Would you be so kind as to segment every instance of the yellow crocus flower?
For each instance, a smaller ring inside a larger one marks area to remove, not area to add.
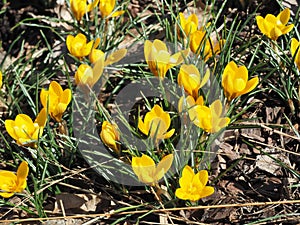
[[[173,154],[171,154],[164,156],[162,160],[156,165],[152,158],[144,154],[143,153],[141,157],[133,157],[132,160],[132,168],[134,172],[137,176],[140,181],[148,185],[155,186],[159,181],[167,172],[170,168],[172,164],[173,160]]]
[[[110,148],[119,155],[120,153],[120,144],[118,143],[120,140],[120,135],[119,133],[116,125],[111,123],[107,121],[104,121],[102,125],[102,129],[100,133],[101,140],[102,140],[104,144]]]
[[[98,60],[104,56],[104,52],[101,50],[96,48],[99,46],[101,40],[100,38],[96,38],[92,49],[89,55],[89,59],[91,63],[95,63]]]
[[[292,57],[293,57],[296,64],[299,70],[300,70],[300,53],[299,49],[300,43],[297,39],[293,38],[292,37],[291,44],[291,51]]]
[[[155,105],[144,117],[144,122],[139,116],[138,127],[143,134],[148,135],[150,135],[151,138],[155,138],[156,142],[159,140],[163,139],[167,139],[171,137],[174,134],[175,130],[174,128],[169,131],[168,130],[170,126],[171,122],[170,116],[169,113],[165,112],[159,105]]]
[[[190,47],[192,52],[198,55],[201,54],[202,57],[204,61],[207,61],[212,56],[220,53],[221,49],[224,45],[226,40],[222,39],[216,43],[212,43],[212,42],[211,38],[207,37],[206,36],[206,32],[203,27],[198,30],[192,33],[190,37]]]
[[[81,64],[75,74],[75,83],[78,85],[86,85],[91,88],[94,86],[101,76],[103,72],[104,66],[104,54],[95,64],[93,67],[93,68],[86,64]]]
[[[9,135],[16,141],[18,145],[25,146],[36,147],[36,143],[38,139],[38,138],[42,136],[43,130],[47,120],[47,114],[45,109],[42,109],[39,113],[34,122],[28,115],[24,114],[18,114],[14,120],[9,119],[5,120],[5,127]]]
[[[190,166],[186,165],[182,171],[182,175],[179,181],[180,188],[177,188],[175,192],[175,196],[180,199],[185,200],[189,200],[194,202],[197,201],[202,198],[212,195],[214,192],[214,188],[210,186],[206,186],[208,181],[208,173],[206,170],[202,170],[195,174],[193,170]]]
[[[83,57],[88,56],[90,53],[92,49],[94,41],[92,39],[91,41],[87,43],[87,39],[85,35],[80,33],[75,36],[75,37],[71,35],[68,35],[66,40],[66,44],[70,54],[80,59]]]
[[[42,89],[40,93],[40,97],[41,103],[46,110],[49,114],[55,121],[60,122],[62,121],[62,116],[71,100],[71,95],[72,97],[71,91],[72,90],[68,89],[63,90],[60,84],[55,81],[52,81],[49,86],[49,90]]]
[[[0,196],[5,197],[3,198],[8,198],[12,196],[16,193],[21,193],[26,188],[27,184],[26,178],[27,178],[29,170],[27,162],[23,161],[19,166],[16,174],[13,172],[4,170],[0,170]]]
[[[164,78],[168,70],[173,67],[176,66],[182,62],[183,62],[185,56],[187,56],[189,49],[180,51],[179,52],[172,55],[169,53],[167,47],[165,43],[157,39],[156,38],[153,42],[153,43],[147,39],[144,44],[144,53],[145,59],[149,67],[149,68],[154,75],[159,77]]]
[[[230,122],[230,118],[226,117],[221,117],[222,115],[223,108],[220,100],[216,100],[208,107],[204,105],[196,104],[188,110],[188,113],[191,120],[194,124],[209,133],[215,133],[227,126]]]
[[[88,5],[87,0],[70,0],[70,4],[71,10],[77,21],[80,21],[84,15],[85,13],[89,12],[94,8],[95,8],[99,1],[100,0],[96,0],[89,4]]]
[[[198,96],[198,92],[200,88],[204,86],[207,82],[209,78],[210,74],[209,70],[207,70],[205,74],[202,78],[200,73],[196,66],[192,64],[187,65],[183,64],[180,68],[180,70],[178,76],[178,83],[179,85],[184,87],[185,91],[190,95],[191,95],[196,99]]]
[[[225,95],[229,102],[233,100],[235,98],[251,91],[258,85],[259,81],[258,77],[255,77],[250,80],[248,80],[248,71],[246,67],[242,66],[238,67],[234,61],[230,61],[225,68],[223,73],[222,76],[222,86],[224,90]]]
[[[200,105],[200,106],[204,105],[204,101],[203,96],[198,96],[195,102],[195,98],[193,96],[189,95],[185,98],[183,95],[179,100],[178,104],[178,108],[179,112],[183,112],[183,110],[188,111],[193,107],[196,105]]]
[[[182,30],[187,38],[190,34],[191,34],[197,30],[198,24],[198,16],[197,18],[196,14],[192,14],[186,19],[183,13],[179,13],[180,27],[181,25]],[[180,35],[181,31],[181,29],[178,29],[178,32]]]
[[[100,2],[99,6],[102,18],[115,17],[122,15],[125,11],[121,10],[123,11],[116,11],[115,13],[111,14],[115,7],[116,1],[117,0],[100,0]]]
[[[264,19],[262,16],[256,16],[256,20],[258,27],[262,33],[268,37],[269,38],[275,41],[277,40],[279,36],[286,34],[292,30],[294,26],[293,24],[287,25],[288,22],[290,18],[290,10],[287,8],[282,11],[276,16],[269,14],[268,13]]]

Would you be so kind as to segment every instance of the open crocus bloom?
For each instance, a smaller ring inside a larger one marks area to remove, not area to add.
[[[176,197],[181,199],[184,200],[197,201],[202,198],[206,197],[213,194],[214,192],[214,188],[210,186],[206,186],[206,185],[208,181],[208,173],[206,170],[202,170],[195,174],[193,170],[190,166],[186,165],[182,171],[182,175],[179,181],[180,188],[177,188],[175,193]]]
[[[191,64],[188,65],[184,64],[180,67],[180,70],[178,76],[178,84],[183,86],[185,90],[187,93],[195,98],[197,98],[199,89],[204,86],[207,82],[209,78],[210,74],[209,70],[208,69],[203,77],[202,77],[199,71],[195,65]]]
[[[43,130],[47,120],[47,114],[45,109],[42,109],[38,115],[37,116],[34,122],[32,120],[28,115],[24,114],[18,114],[15,119],[16,120],[11,120],[9,119],[5,120],[5,127],[9,135],[16,141],[18,145],[36,147],[36,143],[38,139],[38,138],[42,136]]]
[[[72,90],[68,89],[63,90],[60,84],[55,81],[52,81],[49,86],[49,90],[42,89],[40,95],[40,97],[41,103],[46,110],[52,118],[58,122],[62,122],[62,116],[71,100],[71,95],[72,97],[71,91]]]
[[[216,100],[208,107],[204,105],[196,105],[193,107],[188,111],[191,121],[197,126],[209,133],[215,133],[224,128],[230,123],[230,118],[226,117],[221,117],[222,115],[223,108],[220,100]]]
[[[93,68],[86,64],[81,64],[75,74],[75,83],[78,85],[86,85],[91,88],[93,87],[100,78],[103,72],[104,66],[104,55],[99,59],[98,60],[93,67]]]
[[[169,53],[167,47],[165,43],[157,39],[156,38],[153,42],[153,43],[147,39],[144,44],[144,53],[145,59],[148,65],[150,70],[154,75],[159,77],[164,78],[168,70],[173,67],[176,66],[182,62],[187,55],[189,51],[188,49],[180,51],[172,55]]]
[[[162,109],[159,105],[155,105],[151,110],[150,112],[146,113],[144,120],[144,122],[139,116],[138,127],[143,134],[148,135],[150,135],[151,138],[155,138],[156,142],[159,140],[163,139],[167,139],[171,137],[174,133],[176,129],[171,129],[169,132],[168,130],[170,126],[171,122],[170,115]]]
[[[294,60],[299,70],[300,70],[300,53],[299,49],[300,43],[297,39],[293,38],[292,37],[291,46],[291,53],[293,58],[294,56]]]
[[[94,41],[92,39],[91,41],[87,43],[87,39],[85,35],[80,33],[75,36],[75,37],[71,35],[68,35],[66,40],[66,44],[70,54],[80,59],[81,58],[89,55],[92,49]]]
[[[132,160],[132,168],[134,172],[137,176],[140,181],[148,185],[152,185],[153,186],[158,183],[158,182],[167,172],[170,168],[172,164],[173,160],[173,154],[171,154],[164,156],[162,160],[156,165],[152,158],[144,154],[140,157],[133,157]]]
[[[104,144],[110,148],[119,155],[120,153],[120,146],[118,142],[120,141],[120,135],[115,124],[113,124],[107,121],[104,121],[102,125],[102,129],[100,133],[101,140],[102,140]]]
[[[250,80],[248,80],[248,71],[246,67],[242,66],[238,67],[234,61],[231,61],[225,68],[222,77],[222,85],[224,92],[224,93],[227,98],[229,102],[233,100],[235,98],[251,91],[258,85],[259,81],[258,77],[255,77]]]
[[[262,33],[268,37],[269,38],[275,41],[277,40],[279,36],[286,34],[292,30],[294,26],[293,24],[287,25],[288,22],[290,18],[290,9],[286,8],[276,16],[269,14],[268,13],[264,19],[262,16],[256,16],[256,20],[258,27]]]
[[[89,4],[88,5],[87,0],[70,0],[70,4],[71,10],[77,21],[80,21],[84,15],[85,13],[89,12],[94,8],[95,8],[99,1],[100,0],[96,0]]]
[[[0,170],[0,196],[5,197],[3,198],[8,198],[12,196],[16,193],[20,193],[26,188],[27,184],[26,178],[27,178],[29,170],[27,162],[23,161],[18,168],[16,175],[14,172],[4,170]]]
[[[179,13],[180,25],[184,33],[187,37],[191,34],[197,30],[198,24],[198,16],[197,18],[196,14],[192,14],[186,19],[183,13]],[[178,29],[178,33],[181,34],[180,29]]]

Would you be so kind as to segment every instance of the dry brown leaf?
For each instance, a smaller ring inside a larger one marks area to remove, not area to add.
[[[87,212],[90,211],[96,211],[97,204],[101,202],[101,200],[98,195],[88,194],[77,194],[65,193],[61,193],[63,194],[56,195],[56,201],[55,206],[53,212],[56,212],[61,211],[61,207],[63,207],[65,211],[66,210],[73,209],[77,209],[82,210]]]

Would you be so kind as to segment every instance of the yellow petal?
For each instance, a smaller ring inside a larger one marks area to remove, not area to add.
[[[103,72],[104,66],[104,57],[100,57],[102,58],[98,59],[93,68],[93,85],[97,83],[97,82],[100,78]]]
[[[189,189],[190,185],[191,184],[193,179],[195,175],[193,170],[190,166],[186,165],[183,170],[182,173],[182,175],[180,179],[179,180],[179,184],[181,188],[185,189]]]
[[[291,52],[292,56],[294,59],[296,63],[297,64],[299,56],[299,43],[297,39],[293,38],[292,37],[291,44]],[[298,53],[297,54],[297,55],[294,54]]]
[[[63,114],[65,111],[67,107],[67,104],[61,103],[59,103],[56,107],[52,115],[53,119],[54,119],[58,122],[61,122]]]
[[[267,32],[264,25],[264,18],[261,16],[256,16],[256,20],[259,30],[264,34],[268,33]]]
[[[209,69],[207,69],[204,76],[201,81],[200,86],[201,89],[208,81],[210,76],[210,72]]]
[[[152,47],[156,49],[158,51],[163,51],[168,52],[168,51],[167,47],[165,43],[158,39],[156,39],[153,41],[153,45]]]
[[[47,121],[47,113],[45,108],[43,108],[39,113],[36,118],[34,122],[35,123],[37,123],[40,127],[44,127]]]
[[[9,198],[14,195],[14,193],[2,192],[0,192],[0,196],[4,198]]]
[[[215,100],[210,106],[210,110],[211,109],[213,114],[215,115],[213,116],[219,116],[217,117],[221,116],[223,107],[222,108],[222,104],[220,100],[218,99],[219,100]]]
[[[91,3],[87,5],[87,7],[86,11],[89,12],[94,8],[96,7],[99,2],[99,0],[96,0]]]
[[[204,104],[204,100],[203,96],[200,96],[197,98],[195,103],[198,105],[203,106]]]
[[[28,115],[24,114],[20,114],[16,116],[15,121],[15,126],[17,126],[20,130],[20,132],[24,133],[25,136],[21,135],[18,137],[22,136],[23,137],[30,137],[30,136],[34,131],[35,130],[34,125],[32,120]]]
[[[175,134],[175,129],[174,128],[172,129],[163,135],[163,139],[169,139],[172,135],[173,137],[174,132]]]
[[[170,154],[164,157],[163,158],[158,164],[156,168],[155,175],[156,182],[157,181],[159,181],[167,172],[170,168],[172,164],[173,160],[173,154]]]
[[[180,199],[184,200],[188,200],[190,199],[190,195],[186,190],[186,189],[181,188],[177,188],[175,192],[175,196]]]
[[[94,41],[92,39],[91,41],[87,43],[84,47],[81,52],[81,56],[83,57],[84,56],[88,56],[90,53],[93,47],[93,45]]]
[[[211,132],[212,133],[218,132],[219,130],[226,127],[230,122],[230,118],[226,117],[218,119],[217,123],[218,122],[219,123],[215,126],[214,124],[213,127],[213,128]]]
[[[123,58],[124,58],[127,52],[127,50],[125,49],[122,49],[118,50],[109,55],[105,62],[104,66],[110,65],[121,60]]]
[[[111,17],[117,17],[122,15],[126,12],[123,10],[119,10],[121,11],[117,11],[112,14]]]
[[[72,96],[72,94],[70,89],[65,89],[62,93],[60,97],[60,103],[62,103],[68,105],[70,103]]]
[[[291,24],[285,27],[281,30],[282,32],[282,34],[286,34],[290,32],[294,27],[294,24]]]
[[[58,82],[54,81],[52,81],[49,86],[49,92],[51,93],[55,93],[55,95],[60,96],[62,94],[63,90],[61,86]]]
[[[203,186],[207,186],[206,185],[208,181],[208,174],[207,170],[202,170],[197,173],[199,177],[198,176],[199,180]]]
[[[89,55],[89,59],[91,63],[94,63],[103,57],[104,59],[104,54],[105,56],[104,52],[98,49],[92,49]]]
[[[146,125],[139,116],[138,127],[139,129],[143,134],[148,135],[149,133],[149,127],[147,126]]]
[[[141,182],[148,184],[155,182],[155,176],[154,178],[155,170],[155,164],[151,157],[148,156],[143,154],[141,157],[133,157],[132,160],[132,167],[134,172],[138,177]]]
[[[257,86],[259,82],[259,78],[257,77],[255,77],[253,78],[247,82],[245,89],[239,94],[242,95],[246,93],[248,93],[253,90]]]
[[[151,56],[152,46],[152,42],[148,40],[146,40],[144,44],[144,54],[146,62],[148,63],[148,61],[152,61],[153,60]]]
[[[283,25],[286,25],[288,22],[290,18],[290,10],[287,8],[285,9],[279,13],[277,17],[281,22]]]
[[[171,122],[170,117],[170,115],[166,112],[158,105],[156,103],[152,109],[150,113],[150,114],[154,113],[153,117],[157,117],[156,116],[162,119],[162,120],[165,124],[167,128],[169,127]]]
[[[99,45],[101,40],[98,36],[98,38],[96,38],[93,46],[93,49],[96,49]],[[98,1],[99,1],[100,0],[98,0]]]
[[[115,6],[116,1],[114,0],[101,0],[99,6],[99,7],[101,14],[102,18],[104,18],[110,15],[113,10]]]
[[[202,30],[198,30],[194,32],[193,32],[190,37],[190,47],[193,53],[198,54],[201,52],[201,49],[205,41],[204,40],[206,37],[205,38],[206,32]]]
[[[15,121],[8,119],[6,120],[5,121],[5,126],[6,130],[11,137],[16,140],[18,140],[18,138],[19,138],[15,132],[15,128],[14,130],[15,125]]]
[[[184,49],[186,50],[182,50],[177,53],[173,54],[170,58],[170,63],[172,66],[176,66],[183,62],[188,55],[189,53],[189,49]]]
[[[69,35],[68,35],[66,39],[66,44],[68,49],[71,54],[72,54],[73,50],[72,49],[73,42],[75,38],[73,37],[75,36]]]
[[[199,199],[202,198],[212,195],[214,192],[214,188],[210,186],[205,186],[202,190],[202,191],[199,196]]]
[[[155,166],[155,163],[152,158],[147,155],[143,154],[142,155],[141,157],[133,157],[132,162],[132,166],[137,167],[151,167]]]
[[[75,74],[75,82],[77,85],[82,84],[84,84],[86,80],[84,77],[85,73],[86,75],[86,71],[88,68],[90,72],[91,71],[90,73],[92,73],[92,69],[89,65],[85,64],[81,64],[78,68]]]
[[[26,161],[22,161],[18,168],[17,172],[16,176],[17,174],[17,179],[20,186],[22,187],[24,186],[23,182],[24,183],[28,175],[29,171],[28,163]]]

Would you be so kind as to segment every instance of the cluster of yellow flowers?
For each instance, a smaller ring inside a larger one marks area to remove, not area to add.
[[[187,110],[190,119],[194,124],[208,133],[215,133],[226,127],[230,122],[230,118],[226,117],[222,117],[223,113],[223,108],[221,100],[217,99],[208,106],[205,105],[205,96],[199,95],[199,91],[208,81],[211,75],[208,69],[205,74],[201,74],[198,69],[194,64],[185,64],[187,58],[189,54],[189,49],[182,50],[174,54],[170,53],[166,44],[162,40],[155,39],[154,41],[146,40],[144,44],[144,57],[152,74],[160,79],[164,79],[168,71],[172,68],[182,63],[177,78],[178,84],[183,87],[188,95],[187,97],[182,97],[179,101],[178,107],[181,112]],[[222,85],[225,96],[229,102],[238,97],[251,91],[258,85],[259,81],[258,76],[248,80],[248,69],[244,66],[237,66],[235,62],[231,60],[225,68],[222,75]],[[164,111],[162,107],[156,104],[143,118],[138,117],[138,129],[144,134],[149,136],[156,145],[160,140],[172,137],[175,132],[174,128],[170,129],[171,123],[171,118],[169,113]],[[182,176],[179,180],[180,187],[175,192],[176,196],[181,199],[195,201],[210,195],[214,192],[214,188],[206,185],[208,181],[208,173],[205,169],[195,174],[192,168],[186,165],[182,172]],[[156,165],[153,159],[144,154],[140,157],[132,157],[132,169],[140,181],[148,185],[157,186],[160,179],[167,173],[171,166],[173,161],[173,154],[165,155],[160,162]],[[180,23],[186,37],[190,37],[190,48],[194,53],[198,53],[199,49],[207,41],[204,48],[205,52],[204,61],[221,51],[221,47],[226,41],[222,40],[211,48],[204,27],[197,31],[198,21],[197,16],[193,14],[186,20],[180,13]],[[104,120],[100,136],[102,141],[110,148],[119,155],[121,154],[120,133],[116,124]]]
[[[288,33],[293,29],[294,25],[295,24],[291,24],[287,25],[287,24],[290,19],[290,10],[287,8],[282,11],[276,16],[269,14],[268,13],[264,19],[262,16],[256,16],[256,20],[258,27],[263,34],[267,36],[267,37],[272,40],[276,42],[279,37]],[[291,48],[291,54],[299,70],[300,70],[300,54],[298,50],[300,45],[300,43],[296,38],[292,38],[291,43],[290,50]]]
[[[178,105],[179,111],[187,114],[193,124],[209,134],[216,133],[227,126],[231,118],[224,116],[222,101],[217,99],[207,106],[204,96],[200,94],[200,89],[206,85],[212,75],[207,69],[203,75],[194,64],[186,64],[190,50],[205,61],[221,52],[227,41],[220,39],[217,43],[213,43],[206,30],[209,26],[198,28],[198,17],[193,13],[186,19],[181,12],[179,16],[180,26],[177,30],[180,39],[184,43],[188,43],[189,48],[171,54],[163,41],[157,39],[153,41],[146,40],[144,44],[144,54],[145,60],[152,74],[162,80],[166,77],[169,70],[181,64],[177,77],[177,82],[185,91],[187,95],[180,98]],[[40,93],[40,100],[42,108],[34,120],[25,114],[18,114],[14,120],[9,119],[5,120],[5,127],[9,135],[15,140],[18,145],[36,148],[49,116],[56,122],[61,123],[63,119],[63,115],[71,101],[72,93],[68,88],[64,90],[58,82],[52,81],[49,86],[48,90],[42,89]],[[84,34],[79,33],[75,36],[67,35],[66,44],[71,55],[78,59],[80,63],[74,77],[76,85],[92,88],[100,78],[106,66],[120,61],[127,53],[127,49],[120,49],[108,55],[98,48],[101,42],[100,38],[88,41]],[[250,92],[257,87],[259,80],[257,76],[249,80],[247,66],[239,66],[234,61],[230,61],[223,70],[221,78],[222,89],[228,104],[240,96]],[[205,169],[196,172],[187,164],[182,170],[178,188],[174,191],[177,197],[184,200],[197,201],[214,193],[214,187],[207,186],[208,178],[208,173]],[[162,140],[171,138],[175,134],[175,129],[171,127],[171,115],[157,104],[143,117],[138,118],[138,128],[140,132],[151,138],[156,145]],[[139,180],[147,185],[156,186],[171,168],[174,158],[173,154],[165,155],[157,165],[150,156],[143,154],[139,156],[133,156],[131,162],[132,169]],[[102,18],[106,20],[112,17],[120,16],[125,11],[114,11],[116,0],[95,0],[89,3],[85,0],[70,0],[70,7],[75,19],[80,22],[87,13],[99,6]],[[258,26],[262,33],[275,42],[280,36],[285,34],[292,30],[293,24],[287,25],[291,12],[286,8],[276,17],[270,14],[265,17],[256,16]],[[27,184],[26,180],[29,170],[27,162],[23,161],[20,165],[16,173],[4,170],[0,170],[0,196],[7,198],[17,192],[21,192],[25,189]],[[120,140],[121,135],[116,124],[104,120],[100,134],[102,142],[120,156],[122,152]],[[299,69],[300,69],[300,54],[298,50],[300,42],[293,38],[291,44],[291,52]],[[2,75],[0,71],[0,88],[2,85]],[[88,64],[84,57],[88,57]]]
[[[43,107],[38,114],[34,122],[27,114],[18,114],[14,120],[8,119],[5,120],[5,127],[8,134],[15,140],[18,145],[22,146],[26,146],[36,148],[39,138],[43,135],[43,131],[49,114],[51,118],[58,122],[62,122],[62,116],[71,100],[71,90],[67,89],[63,90],[61,86],[56,81],[52,81],[49,86],[49,90],[42,89],[40,96],[40,100]],[[26,185],[26,180],[29,170],[27,162],[23,161],[19,167],[16,176],[13,172],[5,171],[0,171],[0,195],[7,198],[11,196],[17,192],[21,192],[25,189]]]
[[[181,64],[177,79],[178,84],[183,87],[188,96],[180,99],[178,107],[181,112],[186,110],[191,121],[197,126],[209,133],[215,133],[227,126],[230,122],[230,118],[226,117],[222,117],[223,113],[223,108],[221,100],[217,99],[208,106],[205,105],[205,96],[199,95],[199,91],[208,81],[211,75],[208,69],[203,75],[194,64],[186,64],[184,63],[189,54],[189,50],[198,55],[201,53],[202,58],[205,62],[211,57],[221,52],[222,48],[226,41],[222,40],[212,46],[210,37],[207,37],[206,27],[198,28],[198,20],[196,15],[192,14],[186,19],[183,14],[179,14],[180,28],[177,33],[184,41],[188,41],[190,49],[182,50],[174,54],[170,53],[165,43],[157,39],[153,41],[146,40],[144,44],[144,56],[150,70],[154,76],[164,79],[170,69]],[[224,95],[229,103],[240,96],[250,92],[256,88],[259,82],[258,76],[249,79],[248,74],[248,69],[243,65],[237,65],[234,61],[230,61],[223,70],[221,82]],[[182,176],[179,180],[179,187],[174,194],[179,198],[186,200],[196,201],[213,193],[214,189],[206,185],[208,180],[208,174],[206,170],[199,171],[195,174],[192,168],[187,165],[182,169]],[[139,130],[144,134],[151,137],[155,143],[162,139],[169,139],[175,132],[174,128],[170,129],[171,121],[170,114],[165,112],[160,105],[155,105],[143,118],[139,117],[138,126]],[[148,185],[155,186],[171,167],[173,160],[173,154],[166,155],[157,165],[151,157],[143,154],[141,157],[132,157],[132,167],[134,172],[140,181]],[[293,28],[293,24],[287,25],[290,15],[289,9],[285,9],[276,17],[273,15],[267,15],[265,19],[260,16],[256,17],[258,26],[262,33],[274,41],[280,36],[287,33]],[[103,124],[100,136],[104,143],[119,154],[121,153],[120,142],[120,134],[116,125],[105,120]],[[291,52],[299,69],[300,69],[300,54],[298,50],[300,42],[293,38],[291,44]]]
[[[116,2],[115,0],[100,0],[100,4],[99,0],[95,0],[92,2],[88,4],[86,0],[71,0],[70,2],[71,10],[73,14],[77,21],[81,21],[84,15],[89,12],[93,10],[98,4],[99,3],[99,7],[102,18],[108,19],[110,17],[116,17],[121,15],[125,12],[123,11],[119,11],[113,12]]]
[[[87,42],[87,38],[83,33],[78,33],[76,36],[68,35],[66,40],[66,44],[70,54],[77,58],[81,61],[84,57],[88,56],[90,64],[94,64],[92,68],[89,64],[83,63],[79,66],[75,74],[75,82],[77,85],[84,86],[91,88],[94,86],[101,76],[105,67],[119,61],[126,55],[127,51],[126,49],[121,49],[114,52],[106,56],[104,52],[98,48],[102,40],[98,37],[94,40]],[[93,10],[99,5],[100,12],[103,19],[107,20],[112,17],[116,17],[122,15],[125,11],[117,11],[113,12],[115,8],[116,2],[115,0],[96,0],[88,4],[86,0],[71,0],[70,2],[71,10],[76,20],[80,22],[85,14]]]
[[[205,29],[211,25],[209,24],[208,23],[206,27],[200,27],[202,28],[198,29],[198,18],[196,14],[192,14],[186,19],[183,13],[180,13],[179,16],[180,27],[178,29],[178,33],[180,38],[183,39],[183,42],[187,41],[189,45],[192,52],[196,54],[202,56],[203,61],[207,61],[210,57],[219,53],[222,47],[225,44],[225,40],[221,39],[215,43],[213,43],[212,39],[209,37]]]
[[[14,120],[9,119],[5,120],[5,127],[8,133],[12,138],[16,140],[17,144],[24,146],[36,147],[38,139],[42,136],[44,127],[47,121],[47,113],[53,119],[57,122],[61,122],[63,114],[71,100],[71,90],[67,89],[63,90],[60,84],[55,81],[52,81],[49,86],[49,90],[42,89],[40,95],[40,99],[43,109],[39,113],[34,121],[26,114],[18,114]]]

